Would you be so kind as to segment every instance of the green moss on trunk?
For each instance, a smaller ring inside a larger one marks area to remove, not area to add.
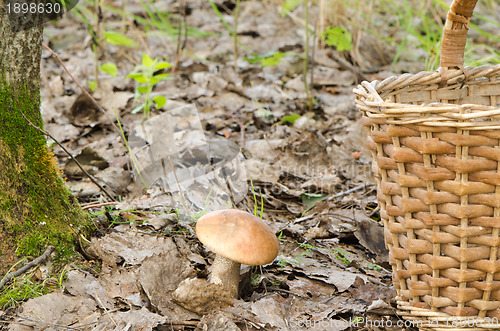
[[[88,227],[89,219],[66,188],[58,170],[54,157],[47,149],[45,136],[34,128],[22,117],[21,110],[35,126],[42,127],[43,123],[39,110],[40,96],[38,88],[28,87],[28,83],[18,83],[14,86],[8,83],[5,78],[0,80],[0,231],[15,246],[14,250],[17,255],[40,255],[49,243],[55,246],[59,252],[65,255],[74,251],[73,246],[75,236]],[[0,254],[10,254],[8,250],[0,244]]]

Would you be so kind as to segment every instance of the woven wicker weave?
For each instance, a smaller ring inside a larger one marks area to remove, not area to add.
[[[378,187],[377,194],[385,229],[386,244],[390,252],[390,262],[393,268],[393,282],[398,294],[398,313],[406,319],[411,320],[422,330],[483,330],[500,329],[500,90],[500,65],[474,68],[463,68],[463,56],[469,21],[477,0],[455,0],[450,9],[443,33],[441,67],[437,72],[426,72],[389,78],[381,82],[363,82],[354,90],[356,107],[362,111],[364,124],[370,129],[369,145],[374,159],[374,171]]]

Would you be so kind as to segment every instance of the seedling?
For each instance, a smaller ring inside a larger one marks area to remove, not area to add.
[[[288,240],[284,238],[283,237],[283,231],[280,231],[279,235],[278,236],[278,240],[284,242],[288,242]]]
[[[165,73],[155,74],[156,72],[166,68],[170,68],[171,64],[167,62],[162,62],[155,58],[154,60],[144,53],[142,59],[142,63],[135,68],[126,78],[131,78],[143,85],[136,88],[136,92],[134,102],[141,98],[143,102],[139,106],[132,110],[133,115],[143,109],[145,119],[149,118],[151,109],[153,105],[158,109],[164,106],[166,102],[166,98],[163,96],[159,96],[151,97],[151,94],[154,87],[158,82],[165,80],[169,78],[169,74]]]
[[[251,188],[253,196],[254,202],[254,209],[253,214],[256,216],[261,218],[262,220],[263,215],[264,203],[262,194],[260,197],[261,198],[260,205],[261,203],[260,211],[260,215],[257,214],[259,214],[258,211],[259,210],[258,205],[257,199],[254,188],[253,184],[253,180],[251,180]]]

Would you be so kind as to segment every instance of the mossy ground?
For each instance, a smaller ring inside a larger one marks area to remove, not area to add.
[[[0,245],[0,261],[12,262],[19,256],[39,256],[49,244],[55,246],[61,258],[73,254],[75,236],[88,230],[89,218],[80,208],[65,186],[55,162],[54,156],[47,149],[45,136],[27,123],[21,112],[36,126],[42,127],[43,123],[39,109],[40,102],[39,89],[30,89],[28,84],[17,84],[13,87],[0,78],[0,232],[3,238]],[[0,264],[0,274],[5,273],[9,266]]]

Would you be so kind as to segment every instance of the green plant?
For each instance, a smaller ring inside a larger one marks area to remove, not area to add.
[[[277,260],[278,260],[277,265],[282,268],[284,268],[288,265],[292,265],[291,264],[285,257],[278,257]]]
[[[368,264],[365,268],[370,270],[374,270],[377,271],[382,270],[382,267],[379,266],[374,264]]]
[[[252,52],[250,57],[245,57],[245,61],[246,61],[253,64],[255,63],[259,63],[261,67],[266,67],[278,65],[281,61],[284,56],[291,55],[299,55],[293,52],[287,52],[271,51],[261,55]]]
[[[15,278],[0,291],[0,311],[9,307],[14,307],[27,300],[28,299],[38,297],[53,292],[54,290],[63,289],[63,282],[66,278],[67,268],[65,267],[59,273],[48,278],[42,281],[35,281],[35,270]],[[26,260],[27,259],[23,259],[15,264],[13,268],[18,264]]]
[[[316,203],[320,202],[328,198],[327,197],[327,196],[322,194],[312,193],[306,193],[308,192],[301,194],[302,201],[304,208],[303,216],[308,211],[314,207]]]
[[[157,109],[158,109],[164,106],[166,102],[166,98],[163,96],[159,96],[151,97],[151,94],[154,87],[158,82],[165,80],[169,78],[169,74],[165,73],[156,74],[156,72],[166,68],[170,68],[172,66],[167,62],[162,62],[157,59],[151,59],[148,55],[143,54],[142,59],[142,63],[135,68],[127,77],[133,79],[137,82],[143,85],[136,88],[136,96],[135,94],[134,103],[137,99],[142,98],[143,103],[131,111],[134,114],[142,110],[144,113],[144,119],[149,118],[151,108],[154,103]]]
[[[344,263],[345,265],[349,265],[351,262],[346,256],[346,251],[340,248],[337,248],[336,251],[331,251],[336,255],[334,256]]]
[[[278,238],[278,240],[283,242],[287,242],[288,241],[284,238],[283,237],[284,233],[283,235],[283,231],[280,231],[280,232],[277,238]]]
[[[289,123],[293,125],[297,119],[298,119],[302,116],[300,115],[295,113],[291,113],[293,114],[283,116],[281,120],[280,119],[280,124],[282,124]]]
[[[253,180],[251,180],[251,188],[253,196],[254,202],[254,210],[253,214],[261,218],[263,217],[263,212],[264,206],[263,197],[261,194],[260,199],[261,197],[260,205],[261,203],[260,210],[260,217],[258,214],[258,205],[256,196],[253,184]]]
[[[286,16],[287,15],[301,4],[302,0],[285,0],[281,6],[280,6],[279,10],[282,16]]]
[[[260,282],[262,278],[262,276],[260,274],[256,273],[254,274],[252,274],[250,281],[251,285],[253,286],[257,286]]]
[[[144,30],[148,33],[158,31],[167,35],[177,37],[180,33],[184,33],[176,26],[174,17],[171,13],[159,11],[154,2],[150,0],[144,1],[140,0],[146,15],[138,15],[134,14],[129,11],[122,10],[112,6],[104,6],[103,8],[119,15],[125,18],[128,18],[143,26]],[[185,33],[186,33],[188,37],[201,38],[206,37],[211,35],[211,33],[198,29],[192,26],[187,25]]]
[[[312,250],[316,247],[308,243],[299,243],[299,246],[303,249],[307,251],[305,252],[312,252]]]
[[[352,49],[352,36],[350,32],[346,29],[339,27],[328,27],[321,35],[321,37],[329,47],[330,46],[335,47],[339,51],[348,51]]]

